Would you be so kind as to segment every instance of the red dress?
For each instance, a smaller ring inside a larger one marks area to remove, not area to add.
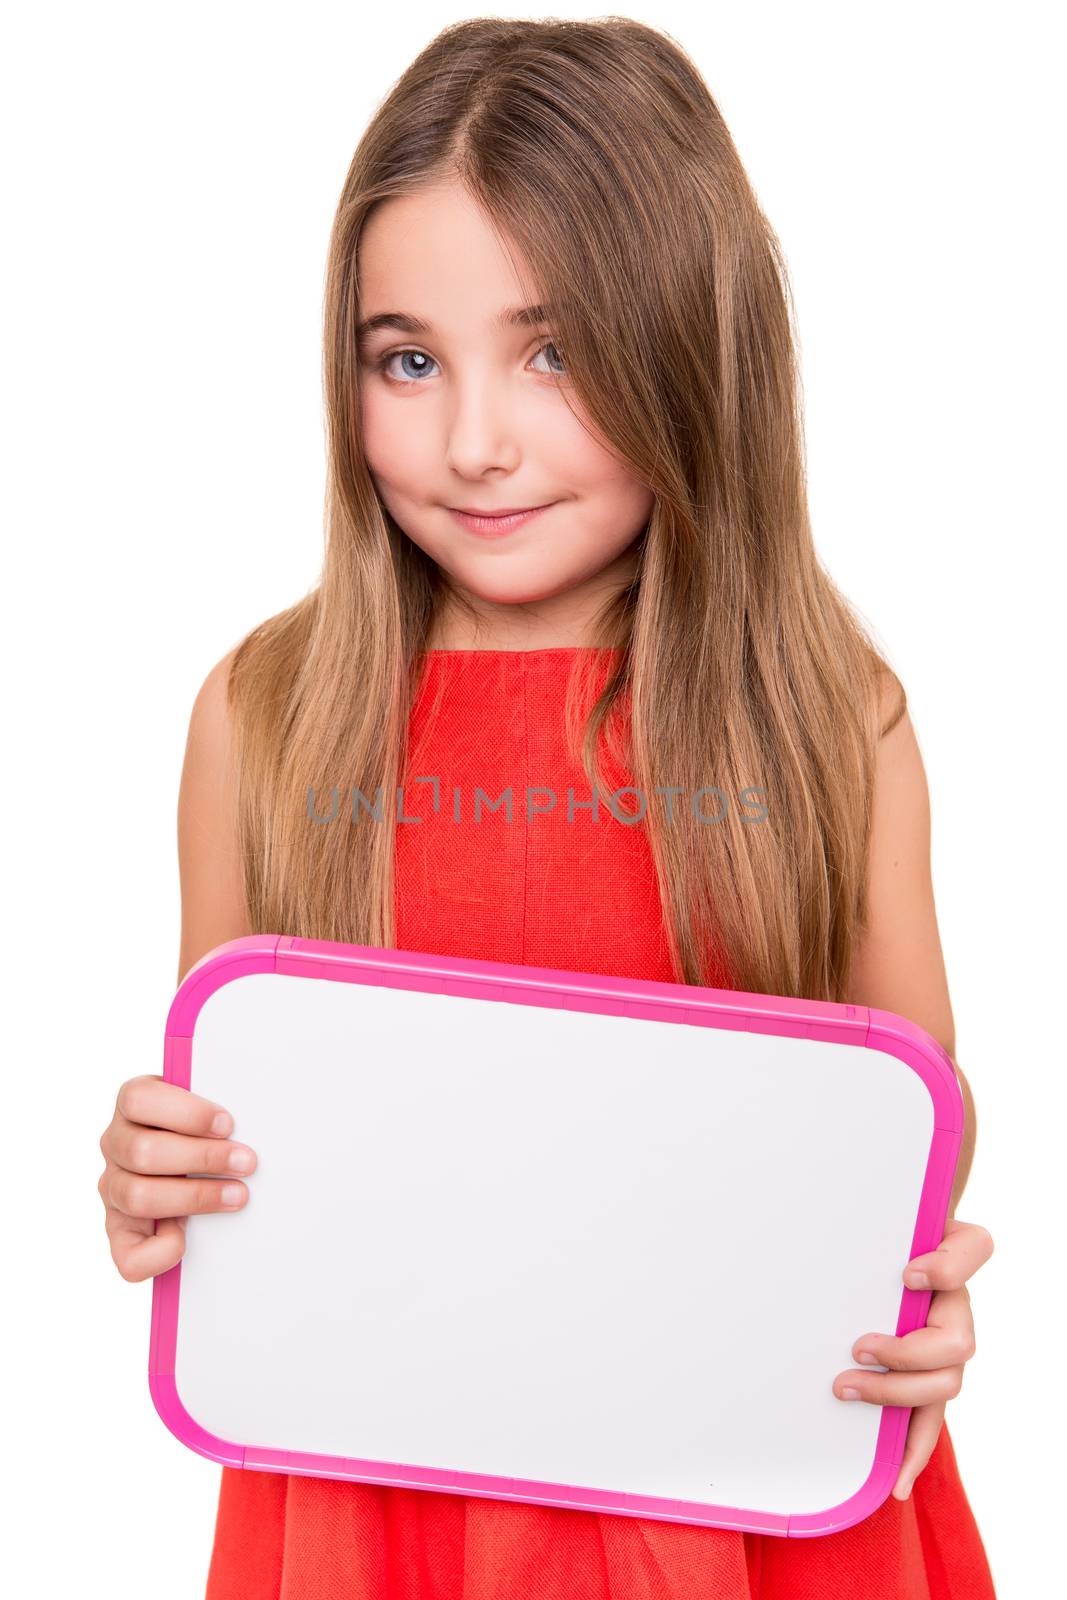
[[[960,1479],[946,1426],[906,1502],[890,1497],[867,1519],[834,1535],[795,1539],[415,1489],[223,1467],[206,1600],[755,1600],[989,1600],[995,1593],[980,1536]],[[575,648],[526,651],[430,651],[412,715],[408,749],[415,762],[403,787],[404,808],[397,826],[396,946],[404,949],[648,979],[672,980],[652,864],[644,828],[616,819],[602,798],[598,823],[588,809],[568,811],[568,785],[574,785],[574,806],[590,797],[585,775],[565,756],[563,698]],[[473,819],[476,788],[494,801],[510,786],[513,819],[482,804],[480,822]],[[604,751],[603,769],[613,788],[630,780]],[[610,652],[583,652],[602,684]],[[619,798],[615,809],[633,811],[633,795]]]

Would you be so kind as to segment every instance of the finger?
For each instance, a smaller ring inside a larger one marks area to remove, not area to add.
[[[238,1209],[247,1202],[249,1191],[242,1181],[205,1177],[184,1178],[147,1176],[109,1165],[107,1182],[104,1187],[106,1203],[114,1206],[128,1218],[151,1219],[173,1218],[201,1213]]]
[[[993,1254],[993,1240],[987,1230],[979,1225],[963,1223],[953,1219],[945,1223],[945,1236],[936,1250],[919,1255],[908,1262],[902,1273],[906,1286],[915,1289],[951,1289],[961,1287]]]
[[[842,1373],[834,1380],[833,1391],[838,1398],[847,1401],[860,1400],[879,1405],[914,1407],[955,1398],[959,1394],[963,1380],[963,1366],[951,1366],[933,1370],[911,1373],[877,1372],[855,1369]]]
[[[936,1445],[944,1419],[945,1409],[944,1401],[917,1407],[912,1411],[904,1455],[898,1477],[892,1492],[896,1499],[905,1500],[909,1497],[915,1479],[926,1465]]]
[[[235,1173],[248,1176],[257,1166],[256,1152],[247,1145],[217,1138],[196,1139],[188,1135],[123,1121],[115,1131],[111,1159],[118,1166],[132,1172],[158,1174]]]
[[[181,1224],[183,1240],[185,1235],[184,1230],[187,1216],[159,1219],[133,1217],[110,1204],[105,1206],[105,1230],[111,1243],[114,1255],[116,1240],[121,1240],[125,1248],[145,1237],[152,1237],[162,1231],[169,1231],[169,1223]]]
[[[965,1288],[941,1291],[932,1296],[926,1326],[900,1336],[872,1333],[857,1340],[852,1350],[854,1360],[861,1365],[882,1366],[898,1371],[909,1372],[963,1364],[974,1356],[975,1350],[975,1334],[969,1291]]]
[[[116,1103],[117,1112],[131,1122],[206,1137],[227,1137],[233,1130],[233,1117],[225,1108],[176,1084],[170,1083],[155,1075],[143,1075],[127,1081],[120,1088]]]
[[[160,1221],[155,1232],[144,1233],[111,1207],[108,1217],[108,1230],[113,1258],[123,1278],[129,1282],[139,1282],[168,1270],[183,1257],[185,1246],[185,1232],[180,1218],[171,1218]]]

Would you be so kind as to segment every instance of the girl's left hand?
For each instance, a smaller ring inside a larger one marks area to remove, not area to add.
[[[861,1368],[842,1373],[834,1380],[833,1391],[841,1399],[860,1399],[874,1404],[913,1407],[900,1472],[892,1492],[898,1500],[907,1500],[915,1479],[928,1462],[939,1437],[947,1402],[961,1391],[964,1365],[975,1353],[975,1335],[966,1282],[993,1254],[993,1241],[986,1228],[953,1220],[946,1222],[944,1239],[936,1250],[911,1259],[902,1275],[908,1288],[933,1290],[926,1325],[901,1337],[874,1333],[862,1336],[853,1346],[854,1358],[891,1369],[876,1373]]]

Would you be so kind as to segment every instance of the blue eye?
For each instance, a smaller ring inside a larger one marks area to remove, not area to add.
[[[406,380],[396,378],[394,374],[387,371],[391,362],[400,357],[409,357],[421,362],[433,364],[432,359],[420,351],[413,349],[406,349],[391,352],[380,360],[377,364],[378,369],[397,382],[402,382]],[[423,375],[423,371],[417,371],[415,375],[416,379]],[[408,373],[409,381],[412,375]]]
[[[562,358],[555,343],[550,342],[542,346],[536,355],[542,355],[549,351],[553,352],[558,362],[562,363]],[[567,369],[562,365],[555,370],[559,375]]]
[[[413,348],[406,348],[392,351],[380,358],[375,364],[376,370],[382,373],[393,382],[409,386],[420,381],[422,377],[426,376],[427,366],[436,366],[434,360],[423,352]],[[406,358],[423,365],[416,367],[414,373],[409,366],[403,378],[388,369],[393,361]],[[549,341],[537,351],[533,359],[552,351],[557,362],[561,363],[562,359],[555,344]],[[546,375],[559,376],[565,374],[565,367],[561,365],[554,368],[550,367]]]

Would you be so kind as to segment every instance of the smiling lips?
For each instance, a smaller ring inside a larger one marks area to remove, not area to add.
[[[482,535],[497,535],[504,534],[523,526],[545,510],[550,509],[550,504],[526,508],[517,508],[494,514],[481,513],[452,507],[448,508],[457,521],[469,531]]]

